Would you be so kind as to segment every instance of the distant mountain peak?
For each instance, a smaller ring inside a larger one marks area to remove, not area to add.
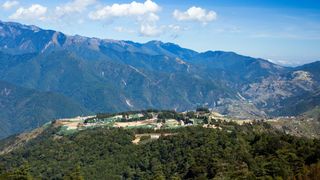
[[[214,51],[210,50],[208,51],[206,51],[201,54],[203,54],[213,56],[228,55],[226,54],[231,55],[240,55],[236,53],[231,51],[224,51],[218,50]]]
[[[161,41],[157,40],[152,40],[144,44],[151,44],[157,45],[161,45],[165,44]]]
[[[28,29],[34,31],[36,31],[43,30],[37,26],[33,25],[25,25],[20,23],[14,22],[8,22],[0,21],[0,27],[2,24],[2,26],[4,25],[16,27],[24,29]]]

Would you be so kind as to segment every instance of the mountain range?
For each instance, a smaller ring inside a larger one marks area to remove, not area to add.
[[[263,59],[240,55],[233,52],[215,51],[199,52],[181,47],[175,44],[152,41],[145,43],[84,37],[79,35],[71,36],[52,30],[45,30],[35,26],[30,26],[12,22],[0,22],[0,104],[2,108],[1,123],[8,127],[6,131],[1,131],[0,138],[16,133],[33,128],[48,121],[58,118],[101,112],[114,112],[152,108],[182,111],[190,110],[200,106],[205,106],[221,113],[242,118],[262,118],[270,116],[289,116],[298,115],[314,108],[320,104],[320,61],[297,67],[286,67],[278,65]],[[8,96],[8,89],[15,89]],[[24,103],[28,99],[32,105]],[[27,115],[19,113],[26,111]]]

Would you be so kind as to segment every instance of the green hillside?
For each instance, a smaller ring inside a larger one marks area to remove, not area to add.
[[[313,118],[319,121],[320,123],[320,107],[318,106],[313,109],[305,113],[305,116]]]
[[[320,140],[315,140],[295,137],[278,132],[269,125],[264,123],[245,124],[241,126],[231,122],[219,122],[217,129],[196,126],[169,130],[136,129],[106,128],[102,127],[80,131],[69,135],[56,135],[60,128],[51,126],[19,148],[9,153],[0,155],[0,173],[2,178],[19,176],[26,177],[44,179],[82,178],[87,179],[278,179],[307,178],[312,179],[319,177],[320,159]],[[141,138],[142,143],[136,144],[132,143],[136,135],[154,133],[162,134],[158,140],[150,140],[150,136]],[[2,142],[1,149],[7,143]]]
[[[0,139],[7,136],[18,133],[38,127],[51,120],[64,117],[71,117],[83,114],[88,114],[89,112],[84,108],[78,105],[78,104],[66,97],[55,93],[45,92],[40,92],[20,87],[15,86],[6,82],[0,81],[0,105],[1,109],[0,114]]]

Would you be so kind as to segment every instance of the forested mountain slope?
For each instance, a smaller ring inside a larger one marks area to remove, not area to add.
[[[137,43],[129,41],[99,39],[80,36],[70,36],[63,33],[51,30],[45,30],[38,27],[9,22],[0,22],[0,79],[16,85],[40,91],[48,91],[57,93],[70,98],[77,104],[93,112],[114,112],[152,108],[165,109],[174,109],[180,111],[190,110],[200,106],[206,106],[224,114],[245,118],[263,118],[269,116],[298,115],[319,105],[320,73],[319,62],[314,63],[294,68],[283,67],[262,59],[240,55],[233,52],[211,51],[201,53],[181,47],[175,44],[152,41],[145,43]]]
[[[253,179],[257,178],[268,179],[281,178],[285,179],[300,178],[308,178],[313,179],[319,176],[320,144],[319,140],[299,138],[284,134],[275,130],[265,123],[259,123],[247,124],[240,126],[233,123],[221,122],[215,125],[220,127],[216,129],[197,127],[192,127],[157,131],[145,129],[102,128],[89,129],[66,135],[57,134],[60,128],[51,126],[19,148],[9,153],[0,155],[0,177],[31,177],[45,179],[49,177],[56,179],[69,178],[100,179],[208,179]],[[145,134],[148,133],[172,134],[168,136],[163,135],[157,140],[151,140],[147,137],[138,145],[133,143],[136,134]],[[1,142],[0,149],[7,143]]]
[[[0,138],[1,138],[17,133],[35,128],[41,126],[45,123],[52,120],[59,118],[66,117],[72,117],[77,115],[86,114],[90,112],[73,101],[66,97],[55,93],[45,92],[40,92],[20,87],[15,86],[6,82],[0,81],[0,124],[1,122],[0,131]]]

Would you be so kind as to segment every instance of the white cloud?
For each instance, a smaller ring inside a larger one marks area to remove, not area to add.
[[[29,8],[25,8],[21,7],[17,9],[15,13],[8,17],[11,19],[17,20],[18,19],[30,19],[35,20],[33,19],[42,20],[46,19],[45,14],[46,16],[47,11],[47,7],[37,4],[32,4]]]
[[[142,24],[140,28],[140,35],[142,36],[153,37],[158,36],[163,33],[162,28],[155,25],[146,24]]]
[[[77,22],[79,24],[84,24],[85,21],[82,19],[78,19]]]
[[[56,9],[56,13],[58,16],[62,16],[68,14],[77,12],[78,13],[83,12],[87,7],[96,3],[96,0],[72,0],[74,1],[64,4],[66,5],[61,6],[57,6]]]
[[[206,24],[209,22],[216,20],[217,16],[216,12],[212,11],[208,11],[205,9],[201,9],[203,8],[193,6],[186,11],[184,12],[182,12],[178,10],[174,10],[173,15],[174,18],[179,21],[198,21],[204,23],[202,24]]]
[[[122,33],[134,33],[136,32],[130,29],[125,28],[125,27],[118,26],[113,29],[116,31]]]
[[[111,5],[105,6],[95,11],[89,13],[89,18],[93,20],[109,20],[113,18],[127,17],[136,19],[139,24],[140,24],[140,28],[139,32],[141,36],[145,36],[149,37],[158,36],[163,32],[162,30],[163,28],[157,26],[157,22],[161,18],[156,14],[162,9],[159,5],[151,0],[147,0],[143,3],[134,1],[130,3],[118,4],[116,3]],[[119,27],[114,29],[119,32],[128,32],[128,30]]]
[[[152,13],[155,15],[156,12],[160,11],[160,6],[151,0],[147,0],[143,3],[139,3],[134,1],[129,4],[117,4],[117,3],[110,6],[106,6],[93,12],[91,12],[88,17],[94,20],[101,20],[110,18],[115,17],[136,16],[140,16]]]
[[[179,32],[188,30],[188,28],[179,26],[180,25],[171,24],[167,26],[169,27],[168,28],[174,32]]]
[[[170,37],[174,39],[178,38],[181,34],[181,32],[186,31],[190,28],[179,26],[180,25],[171,24],[167,26],[167,30],[166,31],[171,33],[170,36]]]
[[[159,16],[154,13],[149,13],[147,17],[143,17],[145,18],[144,21],[151,22],[156,22],[161,18]]]
[[[14,0],[11,0],[7,1],[2,4],[2,8],[6,9],[7,10],[12,8],[13,7],[18,5],[19,3],[19,2]]]
[[[158,27],[157,25],[157,21],[159,21],[160,17],[154,13],[149,13],[149,14],[142,16],[144,17],[139,17],[138,19],[141,24],[140,25],[140,31],[139,31],[141,36],[145,36],[150,37],[158,36],[163,33],[162,29],[163,29],[162,27]]]

